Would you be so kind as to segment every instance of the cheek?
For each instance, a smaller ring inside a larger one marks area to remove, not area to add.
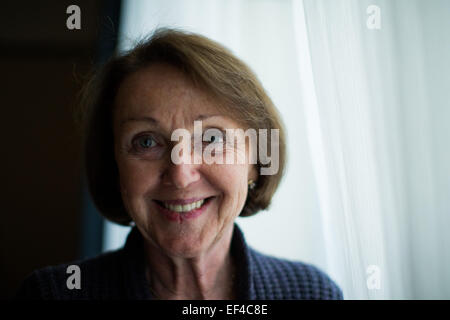
[[[149,163],[143,161],[130,159],[126,159],[118,162],[118,166],[120,179],[120,183],[122,194],[125,198],[132,199],[141,196],[147,192],[156,184],[156,180],[157,174],[155,174],[157,169]]]
[[[217,185],[223,195],[223,197],[220,210],[226,212],[229,214],[239,214],[235,211],[240,211],[245,203],[247,192],[246,188],[247,184],[248,166],[244,165],[217,165],[211,170],[214,174]],[[231,213],[228,211],[234,211]]]

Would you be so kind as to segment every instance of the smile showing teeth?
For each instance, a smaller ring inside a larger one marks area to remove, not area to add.
[[[203,204],[205,200],[206,199],[203,199],[189,204],[179,205],[174,205],[163,202],[164,207],[172,211],[179,212],[187,212],[200,208]]]

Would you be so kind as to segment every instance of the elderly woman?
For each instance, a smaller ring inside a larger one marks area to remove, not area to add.
[[[53,299],[342,299],[342,292],[330,278],[314,266],[263,255],[248,246],[241,231],[234,222],[238,216],[250,216],[268,207],[282,177],[285,161],[285,138],[282,123],[274,105],[251,70],[224,47],[202,36],[168,29],[160,29],[149,39],[125,54],[110,60],[87,84],[83,101],[83,124],[85,160],[89,189],[99,211],[109,220],[124,225],[134,225],[123,248],[91,259],[35,271],[24,283],[19,293],[19,297]],[[258,147],[251,138],[235,144],[224,134],[227,130],[244,131],[252,128],[259,132],[277,132],[277,139],[267,139],[268,149],[278,154],[276,170],[263,175],[261,170],[273,164],[261,160],[261,151],[256,162],[251,160]],[[69,265],[79,266],[80,283],[78,287],[68,286],[70,274],[66,272]],[[195,134],[174,138],[174,133],[180,129]],[[217,161],[218,156],[235,159],[231,162]],[[201,130],[212,129],[208,135],[195,129],[200,122]],[[203,159],[208,146],[208,154],[214,161]]]

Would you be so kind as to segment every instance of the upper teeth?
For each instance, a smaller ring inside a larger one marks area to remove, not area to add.
[[[187,212],[198,208],[201,207],[204,202],[204,199],[188,204],[180,205],[174,205],[163,202],[163,203],[165,207],[166,208],[172,211],[179,212]]]

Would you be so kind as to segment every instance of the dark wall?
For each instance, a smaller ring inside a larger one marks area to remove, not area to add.
[[[79,136],[73,121],[73,110],[81,84],[87,73],[94,66],[99,30],[106,21],[101,19],[101,12],[104,5],[101,1],[41,1],[1,1],[0,7],[1,134],[2,201],[0,235],[0,298],[11,297],[27,274],[36,268],[69,261],[79,258],[83,232],[82,223],[82,174],[80,157]],[[66,7],[76,3],[81,9],[81,30],[67,30],[66,25]]]

